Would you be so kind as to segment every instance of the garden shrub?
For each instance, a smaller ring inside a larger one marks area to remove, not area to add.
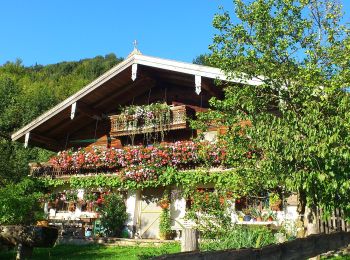
[[[35,180],[29,178],[25,178],[20,182],[16,184],[9,184],[4,187],[0,188],[0,225],[27,225],[34,224],[37,220],[41,220],[45,217],[43,208],[40,203],[40,201],[43,197],[43,192],[42,194],[41,188]]]
[[[225,197],[226,195],[218,191],[214,192],[209,192],[204,190],[200,190],[192,194],[191,199],[191,207],[187,211],[186,218],[191,220],[195,222],[197,230],[199,230],[201,234],[202,238],[211,239],[216,239],[218,236],[220,234],[231,227],[231,220],[232,206],[229,201]]]
[[[258,248],[271,244],[276,243],[276,241],[272,230],[264,226],[251,226],[239,225],[235,225],[230,228],[226,229],[222,229],[215,239],[204,239],[200,244],[200,248],[204,251],[219,250],[230,249],[247,248],[251,247]]]
[[[114,236],[120,236],[122,231],[123,226],[128,216],[126,210],[126,206],[123,198],[120,194],[114,193],[110,193],[104,197],[104,201],[103,205],[100,209],[102,226],[106,229],[107,235]]]

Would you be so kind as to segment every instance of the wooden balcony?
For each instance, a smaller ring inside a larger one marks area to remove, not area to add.
[[[126,116],[122,114],[110,116],[111,126],[111,131],[110,136],[122,136],[140,134],[155,132],[183,129],[188,128],[188,119],[193,117],[194,111],[185,105],[178,106],[172,106],[170,109],[170,121],[168,124],[160,126],[155,124],[153,125],[147,125],[140,121],[136,126],[131,122],[135,120],[132,117],[126,118]]]
[[[64,169],[51,166],[49,163],[31,163],[29,164],[30,170],[30,175],[34,177],[39,177],[62,178],[67,178],[71,176],[93,176],[98,174],[111,175],[115,175],[116,169],[109,168],[107,167],[85,168],[64,168]]]

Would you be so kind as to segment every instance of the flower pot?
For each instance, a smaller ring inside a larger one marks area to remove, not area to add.
[[[169,231],[169,233],[164,233],[160,232],[159,234],[160,240],[170,240],[172,235]]]
[[[261,217],[257,217],[256,220],[257,222],[261,222],[262,220],[262,218]]]
[[[46,220],[39,220],[41,221],[37,221],[36,226],[44,227],[48,227],[48,221]]]
[[[160,201],[158,205],[163,209],[165,209],[169,208],[169,201],[167,200],[164,200]]]
[[[273,219],[274,218],[270,217],[269,216],[268,221],[273,221]]]
[[[274,211],[280,211],[281,209],[282,202],[281,200],[277,200],[277,201],[271,204],[270,205],[270,209]]]
[[[270,209],[274,211],[280,211],[281,207],[281,204],[272,204],[274,205],[270,205]]]
[[[75,204],[74,202],[69,202],[68,209],[68,211],[72,211],[71,212],[75,211],[75,207],[76,209]]]
[[[245,215],[243,219],[245,221],[250,221],[251,220],[251,216],[247,215]]]

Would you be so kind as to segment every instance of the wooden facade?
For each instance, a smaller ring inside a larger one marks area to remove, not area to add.
[[[81,90],[42,115],[12,135],[12,140],[22,142],[26,145],[42,147],[49,150],[56,151],[66,150],[70,148],[84,148],[88,150],[94,147],[107,148],[121,148],[128,145],[150,145],[161,142],[172,143],[179,141],[189,140],[197,136],[197,132],[190,128],[190,120],[195,118],[197,112],[206,111],[209,106],[209,99],[213,97],[222,98],[224,85],[246,83],[254,85],[260,84],[256,79],[245,82],[239,79],[227,79],[224,73],[216,68],[150,57],[134,52],[125,60],[89,84]],[[160,189],[127,191],[127,211],[130,216],[126,224],[130,228],[132,237],[149,238],[158,238],[158,226],[154,224],[158,221],[162,209],[156,204],[145,199],[151,195],[159,199],[161,195]],[[160,103],[167,104],[170,108],[170,120],[160,128],[154,125],[140,125],[136,128],[128,123],[129,119],[120,113],[120,107],[149,105],[154,103]],[[31,164],[31,172],[34,177],[68,178],[72,176],[84,177],[104,173],[107,177],[115,169],[99,167],[58,169],[46,163]],[[186,205],[186,199],[178,198],[171,206],[172,216],[175,220],[173,228],[177,230],[182,228],[177,223],[182,223],[181,226],[192,225],[184,220]],[[85,212],[79,211],[75,210],[75,215],[79,215],[77,221],[96,218],[91,212]],[[53,222],[66,218],[65,212],[56,212],[48,214]],[[213,126],[209,135],[211,139],[217,132],[226,132],[225,128],[218,129]],[[144,138],[150,133],[158,133],[162,132],[161,139],[158,134],[150,138]]]
[[[209,99],[214,96],[219,98],[223,96],[222,88],[228,81],[222,81],[221,87],[214,84],[217,79],[226,80],[224,73],[215,68],[180,62],[156,58],[135,53],[73,95],[16,132],[12,136],[12,140],[26,143],[26,136],[28,145],[41,147],[54,151],[64,150],[70,147],[88,146],[88,143],[80,144],[76,140],[98,139],[110,133],[110,126],[108,116],[117,114],[118,108],[121,106],[150,104],[156,102],[164,102],[170,105],[175,103],[185,105],[199,110],[207,108]],[[195,77],[201,77],[200,86],[201,91],[199,95],[195,92],[196,85]],[[136,80],[132,79],[132,66],[137,66]]]

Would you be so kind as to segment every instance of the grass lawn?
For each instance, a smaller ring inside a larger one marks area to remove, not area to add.
[[[82,246],[74,245],[59,245],[52,248],[35,248],[33,254],[33,260],[54,259],[63,259],[61,260],[70,259],[79,259],[83,260],[102,259],[108,260],[121,259],[131,260],[136,259],[146,259],[157,255],[161,255],[169,253],[175,253],[180,251],[180,245],[176,244],[166,244],[158,247],[122,246],[114,246],[92,245],[86,245]],[[15,251],[10,251],[5,253],[0,251],[0,259],[6,259],[10,260],[15,259]]]
[[[323,258],[321,259],[334,260],[350,260],[350,255],[347,255],[343,256],[335,256],[328,258]]]

